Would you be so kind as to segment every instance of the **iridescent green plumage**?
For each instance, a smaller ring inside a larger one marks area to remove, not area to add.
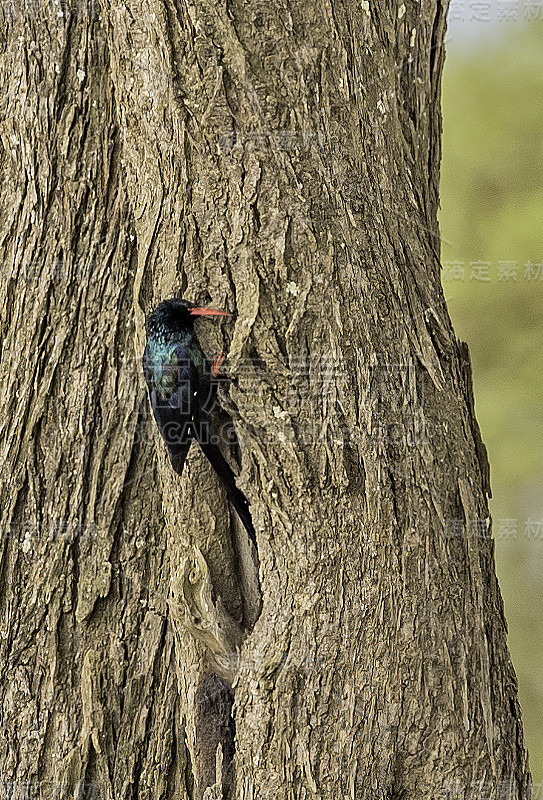
[[[146,350],[146,363],[151,372],[151,378],[156,389],[163,397],[169,397],[175,390],[178,377],[178,370],[183,366],[182,359],[189,359],[198,370],[202,370],[205,364],[205,357],[194,335],[189,333],[182,335],[176,333],[172,335],[168,335],[157,338],[150,338]]]

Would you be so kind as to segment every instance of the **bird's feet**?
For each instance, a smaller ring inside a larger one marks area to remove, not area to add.
[[[212,366],[212,378],[223,377],[227,377],[221,372],[221,368],[225,360],[224,352],[220,351],[214,356]]]

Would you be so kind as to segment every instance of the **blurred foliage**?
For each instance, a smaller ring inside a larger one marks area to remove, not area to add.
[[[537,21],[498,38],[498,46],[467,52],[453,50],[448,54],[443,77],[443,150],[440,218],[442,238],[443,287],[457,336],[468,342],[472,356],[476,412],[490,460],[493,497],[490,505],[494,523],[497,568],[509,630],[508,642],[519,683],[519,692],[534,784],[543,782],[543,469],[541,457],[543,450],[543,327],[541,322],[543,302],[543,21]],[[470,262],[478,262],[486,281],[475,278],[478,267]]]

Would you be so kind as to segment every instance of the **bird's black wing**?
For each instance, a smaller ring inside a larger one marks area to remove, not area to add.
[[[173,469],[180,475],[198,422],[199,399],[198,394],[199,384],[197,371],[189,355],[188,349],[182,345],[177,345],[165,357],[161,357],[159,364],[151,363],[147,347],[143,357],[144,371],[149,391],[150,400],[154,416],[161,435],[167,447]]]
[[[210,380],[203,374],[201,379],[188,347],[181,344],[159,356],[156,351],[151,353],[148,343],[143,358],[144,370],[155,420],[167,447],[174,470],[180,475],[192,440],[196,438],[205,455],[213,467],[230,501],[236,510],[251,540],[256,548],[256,537],[249,510],[249,502],[235,484],[235,475],[212,438],[212,413],[216,400],[216,381]]]

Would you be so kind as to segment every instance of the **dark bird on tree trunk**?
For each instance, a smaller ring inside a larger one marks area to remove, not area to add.
[[[146,320],[147,343],[143,356],[143,368],[154,416],[168,450],[173,469],[180,475],[192,440],[196,440],[213,467],[256,548],[256,539],[247,499],[235,484],[235,475],[216,444],[211,427],[213,409],[216,403],[216,392],[223,357],[220,353],[212,364],[206,359],[194,330],[194,322],[199,317],[230,317],[227,312],[199,307],[181,298],[162,301]]]

